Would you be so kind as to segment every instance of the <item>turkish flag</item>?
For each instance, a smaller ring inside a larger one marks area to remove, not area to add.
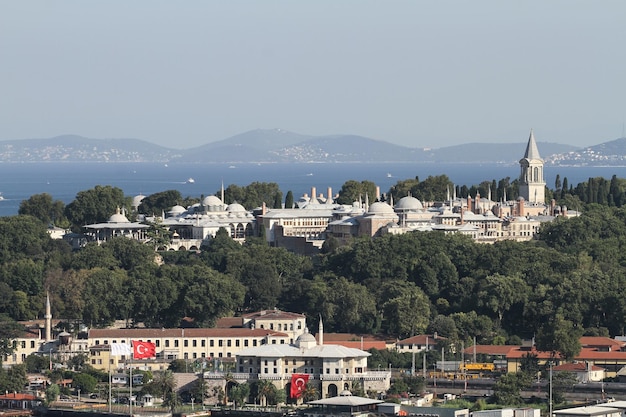
[[[299,398],[305,390],[307,383],[309,379],[309,374],[292,374],[290,394],[291,398]]]
[[[136,341],[132,341],[133,349],[133,359],[142,359],[154,357],[156,356],[156,349],[155,344],[150,342]]]

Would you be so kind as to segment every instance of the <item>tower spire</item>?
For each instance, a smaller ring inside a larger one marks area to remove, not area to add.
[[[545,183],[543,174],[544,162],[540,157],[532,128],[530,134],[524,156],[520,161],[519,194],[523,198],[530,203],[535,204],[544,204],[545,194],[544,195]]]
[[[533,129],[531,129],[530,134],[525,153],[524,158],[527,159],[541,159],[536,142],[534,135]]]
[[[318,327],[319,338],[318,336],[318,343],[319,345],[323,345],[324,341],[323,340],[323,323],[321,313]]]
[[[45,335],[46,341],[50,341],[52,340],[51,333],[51,326],[52,328],[51,320],[52,318],[50,301],[49,294],[49,292],[47,292],[46,296],[45,313],[44,317],[45,321]]]

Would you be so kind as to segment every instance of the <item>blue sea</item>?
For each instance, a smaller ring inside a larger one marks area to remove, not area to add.
[[[473,164],[382,164],[325,164],[244,164],[238,165],[204,164],[124,163],[0,163],[0,192],[4,198],[0,203],[0,216],[9,216],[17,214],[20,202],[35,194],[47,193],[67,204],[73,201],[79,191],[90,189],[97,185],[108,185],[119,187],[128,196],[147,195],[157,192],[175,189],[180,191],[182,195],[198,197],[216,193],[224,182],[225,188],[230,184],[244,186],[254,182],[276,182],[285,195],[290,189],[296,198],[311,191],[311,187],[317,187],[317,192],[325,194],[329,186],[335,194],[347,180],[369,180],[380,186],[381,192],[385,192],[398,181],[417,177],[424,179],[431,175],[445,174],[457,185],[476,185],[483,181],[510,177],[514,180],[519,174],[519,165]],[[592,177],[600,176],[608,179],[614,174],[621,178],[626,178],[626,167],[545,167],[545,178],[549,187],[553,188],[556,176],[567,177],[570,185],[575,185]],[[186,182],[193,177],[194,183]]]

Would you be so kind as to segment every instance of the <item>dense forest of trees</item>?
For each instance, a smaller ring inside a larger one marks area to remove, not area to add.
[[[117,187],[98,187],[78,193],[76,200],[66,206],[43,194],[23,202],[18,216],[0,218],[0,313],[7,320],[22,320],[42,317],[46,291],[50,292],[54,316],[95,327],[108,325],[116,320],[162,327],[178,326],[182,317],[191,317],[196,326],[211,326],[221,316],[270,307],[307,314],[314,322],[321,314],[327,331],[381,334],[393,338],[404,338],[427,331],[468,343],[475,337],[479,343],[519,343],[521,339],[535,337],[540,348],[560,351],[571,357],[577,353],[578,335],[623,335],[626,318],[626,210],[624,203],[624,180],[613,177],[610,181],[596,178],[574,187],[559,179],[549,194],[558,198],[558,203],[583,210],[579,218],[559,219],[543,226],[537,239],[530,242],[500,242],[493,245],[478,245],[465,236],[420,232],[370,239],[356,239],[347,246],[325,245],[325,252],[315,257],[305,257],[266,245],[263,239],[251,238],[243,245],[234,242],[223,230],[202,253],[174,252],[161,253],[164,263],[156,263],[154,248],[123,238],[73,251],[64,242],[51,240],[45,230],[49,223],[59,221],[77,227],[83,223],[104,221],[115,209],[130,203]],[[409,193],[420,198],[444,199],[453,186],[445,176],[400,181],[387,193],[397,199]],[[254,207],[269,199],[275,207],[283,196],[275,184],[252,184],[246,187],[229,186],[225,192],[229,201],[244,202]],[[458,197],[473,190],[486,194],[491,187],[494,197],[515,192],[516,182],[505,179],[457,189]],[[142,206],[151,212],[159,212],[180,201],[195,202],[170,191],[147,197]],[[349,181],[342,189],[346,202],[372,190],[370,182]]]

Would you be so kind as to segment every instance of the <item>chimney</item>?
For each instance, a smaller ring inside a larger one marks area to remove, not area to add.
[[[525,204],[525,201],[523,197],[519,197],[518,200],[518,216],[523,217],[525,216],[524,208]]]
[[[317,197],[316,191],[316,187],[313,186],[311,189],[311,197],[312,199]]]
[[[379,201],[380,201],[380,186],[376,186],[376,200]]]
[[[327,204],[331,204],[333,202],[332,193],[332,189],[333,188],[329,187],[327,189]]]
[[[472,201],[471,197],[468,192],[467,201],[467,209],[468,211],[472,211]]]
[[[265,215],[267,211],[266,204],[264,201],[262,204],[262,213],[260,214]]]

